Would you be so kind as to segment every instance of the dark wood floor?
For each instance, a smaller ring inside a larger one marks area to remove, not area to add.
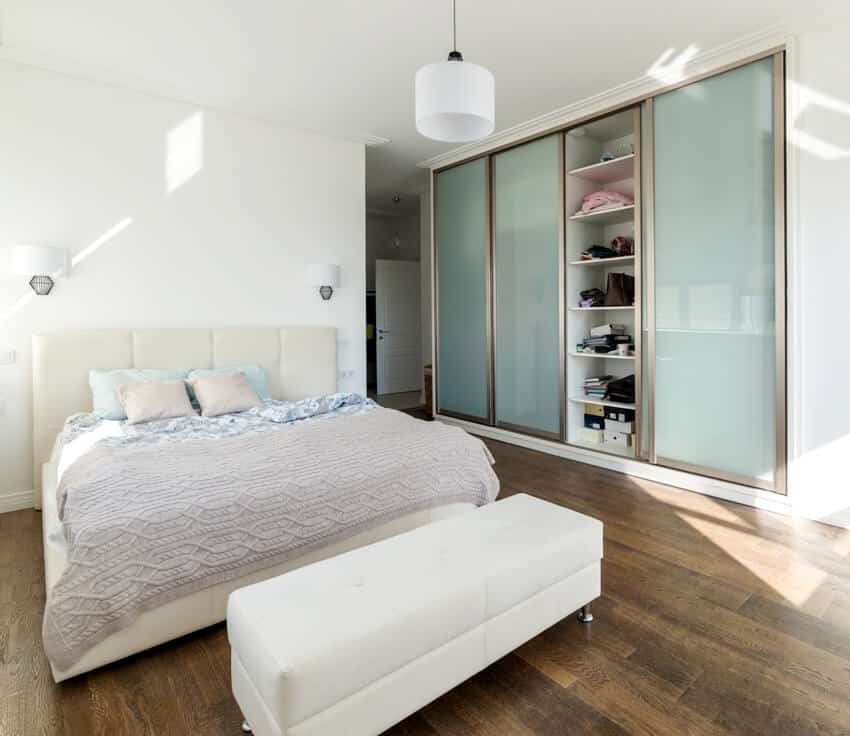
[[[603,596],[594,606],[595,622],[587,627],[570,617],[392,729],[393,736],[545,734],[781,734],[850,734],[850,532],[758,511],[498,443],[491,443],[504,496],[522,490],[602,519],[605,525]],[[52,682],[41,648],[40,627],[44,600],[39,513],[24,511],[0,516],[0,734],[159,734],[237,735],[241,716],[229,690],[229,653],[224,627],[220,625],[58,686]]]

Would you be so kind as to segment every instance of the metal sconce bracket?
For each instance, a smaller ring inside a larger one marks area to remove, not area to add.
[[[44,275],[35,275],[30,279],[29,284],[35,293],[40,296],[43,295],[48,295],[51,291],[54,285],[54,281],[50,276]]]

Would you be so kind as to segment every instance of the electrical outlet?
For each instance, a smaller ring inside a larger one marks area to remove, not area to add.
[[[14,364],[16,359],[16,355],[15,350],[10,349],[6,350],[0,350],[0,365],[9,365]]]
[[[356,375],[356,371],[353,369],[344,369],[339,371],[340,378],[344,379],[348,378],[352,378]]]

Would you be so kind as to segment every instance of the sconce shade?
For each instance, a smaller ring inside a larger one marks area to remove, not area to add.
[[[334,288],[339,287],[339,280],[340,272],[339,265],[335,264],[314,264],[309,267],[309,285],[318,287],[327,286]]]
[[[44,246],[17,245],[13,247],[11,267],[13,275],[44,276],[56,274],[65,271],[67,266],[67,249]]]

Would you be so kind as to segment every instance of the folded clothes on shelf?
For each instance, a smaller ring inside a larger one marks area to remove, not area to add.
[[[634,254],[633,245],[633,238],[626,236],[615,236],[611,242],[610,249],[618,256],[628,256]]]
[[[603,190],[599,190],[586,195],[583,198],[581,209],[581,213],[588,213],[610,209],[614,209],[634,204],[633,198],[627,195],[616,192]]]
[[[605,292],[597,288],[592,288],[580,292],[579,306],[584,308],[604,305],[606,296]]]
[[[581,260],[593,260],[610,258],[618,256],[617,252],[604,246],[597,245],[593,245],[581,252]]]

